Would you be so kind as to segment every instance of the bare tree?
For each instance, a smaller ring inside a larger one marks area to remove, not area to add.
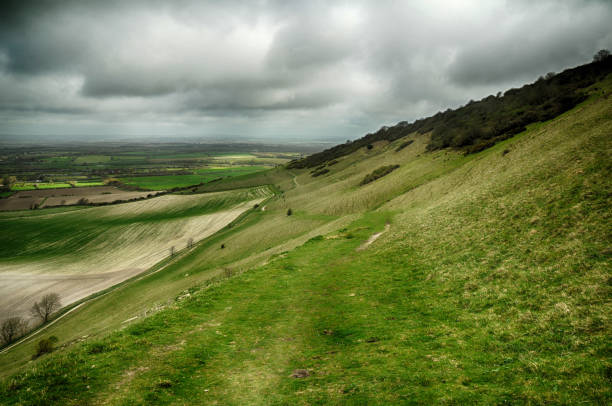
[[[60,298],[57,293],[50,293],[42,297],[40,302],[35,303],[31,309],[31,313],[35,318],[39,318],[42,322],[42,323],[46,323],[49,319],[52,313],[59,309],[61,307]]]
[[[19,317],[10,317],[3,322],[0,328],[0,334],[5,344],[9,344],[10,343],[25,333],[27,327],[27,323],[23,318]]]

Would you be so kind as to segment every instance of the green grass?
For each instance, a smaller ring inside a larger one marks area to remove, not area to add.
[[[25,190],[46,189],[66,188],[70,188],[71,186],[70,184],[63,182],[51,183],[41,182],[37,183],[29,182],[24,182],[20,183],[15,183],[10,189],[17,191]]]
[[[609,315],[612,311],[610,260],[610,216],[612,108],[609,99],[597,92],[587,102],[549,122],[530,126],[525,132],[469,157],[448,151],[424,154],[426,135],[395,153],[402,140],[344,156],[325,176],[313,178],[308,171],[275,169],[207,184],[197,189],[205,191],[236,188],[242,185],[274,184],[279,194],[229,227],[169,262],[162,271],[127,284],[64,318],[40,336],[57,335],[65,347],[28,365],[2,382],[0,396],[8,404],[318,404],[608,404],[612,401]],[[0,357],[13,371],[24,364],[34,345],[33,340]],[[372,169],[398,162],[401,168],[361,188],[357,185]],[[153,315],[126,327],[122,321],[153,308]],[[383,231],[387,223],[391,227],[366,249],[357,250],[372,234]],[[301,380],[289,377],[295,369],[308,369],[312,375]],[[612,90],[609,80],[600,86]],[[290,207],[295,215],[284,215]]]
[[[207,168],[197,169],[193,175],[171,175],[153,176],[133,177],[121,178],[122,182],[128,185],[137,186],[143,189],[154,190],[162,190],[171,189],[175,187],[184,187],[212,181],[219,178],[240,176],[246,174],[258,172],[267,169],[261,166],[245,166],[243,167],[213,168]]]
[[[44,158],[44,162],[63,165],[72,163],[74,159],[74,157],[68,156],[56,156],[52,157]]]
[[[111,156],[105,155],[83,155],[85,156],[80,156],[76,158],[74,162],[77,164],[81,164],[86,163],[84,164],[99,163],[105,163],[110,161],[111,160]]]
[[[80,187],[99,186],[103,186],[104,184],[103,182],[99,181],[77,181],[75,185],[76,187]]]
[[[68,188],[72,187],[71,184],[64,182],[52,182],[54,183],[40,182],[37,183],[33,182],[19,182],[12,185],[12,190],[16,191],[20,191],[42,189],[49,189]],[[104,183],[100,181],[77,181],[74,187],[104,186]]]

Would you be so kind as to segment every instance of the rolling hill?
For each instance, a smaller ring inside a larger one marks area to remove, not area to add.
[[[243,193],[244,189],[268,185],[275,195],[190,249],[161,262],[147,273],[95,298],[12,349],[0,353],[1,373],[0,398],[4,404],[425,404],[606,404],[612,400],[609,316],[612,312],[610,258],[610,196],[612,173],[612,76],[600,66],[593,78],[572,74],[569,87],[580,93],[551,116],[539,115],[508,131],[485,130],[464,145],[437,144],[441,127],[409,127],[393,137],[370,137],[283,167],[199,186],[195,193]],[[29,362],[38,339],[57,336],[56,351]]]

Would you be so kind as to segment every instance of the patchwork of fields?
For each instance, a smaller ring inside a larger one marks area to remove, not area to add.
[[[277,152],[279,147],[254,144],[237,145],[234,152],[229,145],[205,144],[161,144],[126,146],[119,148],[113,145],[101,144],[94,146],[78,145],[64,150],[44,147],[7,147],[0,155],[0,198],[10,194],[7,190],[18,191],[94,186],[101,186],[110,179],[120,179],[126,184],[148,190],[161,190],[194,185],[221,178],[237,176],[268,169],[281,165],[301,156],[299,152]],[[9,184],[3,185],[5,176]]]

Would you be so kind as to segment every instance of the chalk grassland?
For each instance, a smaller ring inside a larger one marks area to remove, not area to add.
[[[0,200],[0,211],[13,210],[26,210],[31,209],[35,204],[39,208],[78,204],[81,199],[85,198],[89,202],[94,203],[113,202],[117,200],[127,200],[137,198],[146,197],[151,192],[135,191],[127,191],[109,186],[91,186],[93,187],[81,188],[52,189],[20,191],[6,198]]]
[[[612,84],[608,79],[585,103],[551,121],[531,126],[527,131],[477,154],[465,156],[452,152],[424,153],[425,134],[399,152],[394,152],[401,141],[381,143],[342,158],[322,176],[312,177],[309,171],[277,169],[204,185],[203,189],[274,183],[278,195],[203,242],[167,263],[163,270],[117,289],[65,317],[41,336],[57,335],[63,347],[3,381],[0,392],[8,404],[294,404],[606,404],[610,402],[609,316],[612,312],[610,278],[610,216],[612,105],[608,97]],[[15,372],[33,353],[34,339],[0,355],[6,374]],[[381,166],[395,164],[401,168],[367,185],[357,186],[364,176]],[[370,236],[384,230],[389,229],[365,249],[357,250]],[[306,369],[310,375],[302,380],[290,377],[295,369]]]
[[[61,295],[63,304],[67,305],[146,270],[169,255],[172,246],[177,251],[186,247],[190,239],[196,242],[214,233],[232,221],[242,213],[269,195],[265,187],[241,192],[185,196],[167,195],[145,201],[34,216],[0,218],[0,226],[4,231],[0,239],[0,310],[4,318],[10,314],[26,316],[29,308],[37,298],[48,292],[55,292]]]

